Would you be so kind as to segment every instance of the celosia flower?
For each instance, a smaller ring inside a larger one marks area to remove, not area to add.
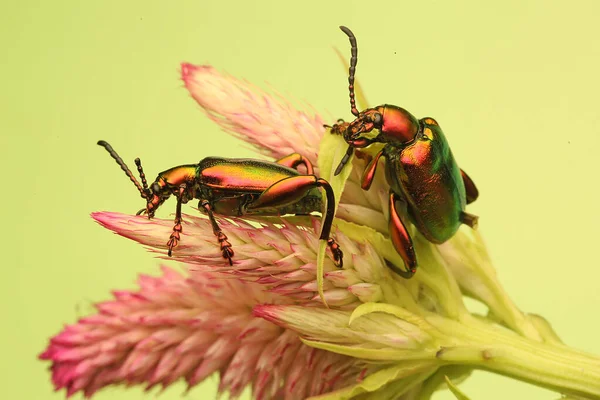
[[[163,266],[163,275],[159,277],[141,276],[139,280],[140,290],[136,292],[124,291],[114,292],[115,300],[97,304],[98,314],[81,319],[77,324],[69,326],[53,339],[41,358],[53,360],[53,381],[57,388],[66,387],[68,396],[80,390],[88,397],[104,386],[117,383],[145,385],[149,389],[157,385],[165,387],[180,379],[185,379],[190,388],[217,371],[221,376],[220,391],[228,390],[232,396],[238,396],[247,385],[251,385],[256,398],[302,398],[347,385],[363,373],[362,368],[349,357],[309,347],[301,342],[293,331],[286,330],[252,315],[252,306],[262,304],[285,304],[291,302],[283,296],[263,291],[260,284],[234,279],[216,279],[211,271],[196,270],[186,276]],[[287,377],[285,385],[280,384],[281,377]]]
[[[139,292],[114,292],[115,300],[97,305],[99,313],[82,319],[53,338],[41,358],[52,361],[52,376],[56,389],[66,388],[68,395],[81,391],[88,396],[108,385],[135,384],[167,386],[179,379],[186,379],[190,388],[214,372],[220,372],[220,389],[235,397],[249,385],[255,398],[376,398],[427,399],[446,382],[456,395],[465,398],[453,385],[479,367],[572,395],[600,399],[600,358],[564,346],[544,318],[520,312],[501,287],[478,232],[463,228],[445,245],[433,245],[411,228],[420,268],[412,279],[404,280],[387,269],[384,259],[402,266],[402,262],[386,235],[387,184],[379,174],[368,192],[360,189],[359,178],[366,161],[355,157],[344,175],[333,178],[332,171],[347,146],[339,137],[325,133],[322,119],[297,110],[281,99],[276,99],[243,82],[220,74],[210,67],[182,65],[183,80],[191,95],[217,124],[256,147],[263,154],[276,159],[297,150],[317,165],[316,173],[330,181],[340,199],[334,233],[345,254],[344,269],[337,269],[329,257],[324,261],[323,297],[329,308],[318,298],[318,219],[310,217],[219,220],[235,250],[235,264],[224,263],[209,222],[201,216],[185,215],[182,238],[172,257],[186,265],[183,274],[164,268],[161,278],[141,277]],[[166,259],[166,241],[172,229],[172,221],[103,212],[92,216],[111,231],[137,241]],[[489,316],[472,315],[462,302],[465,295],[477,299],[490,308]]]

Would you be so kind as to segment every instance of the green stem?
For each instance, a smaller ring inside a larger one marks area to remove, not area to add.
[[[474,319],[461,323],[437,317],[427,318],[427,320],[443,332],[456,339],[454,344],[438,351],[437,359],[453,364],[467,365],[501,374],[566,394],[582,396],[592,399],[600,399],[600,358],[560,345],[539,342],[518,336],[511,332],[502,330]]]

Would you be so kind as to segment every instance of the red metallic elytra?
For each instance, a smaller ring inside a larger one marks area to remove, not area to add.
[[[314,175],[311,163],[300,154],[294,153],[274,162],[250,159],[233,159],[214,157],[208,157],[195,164],[177,166],[160,173],[154,182],[148,186],[139,158],[135,161],[142,183],[140,184],[121,158],[107,142],[100,140],[97,144],[105,148],[138,189],[142,198],[146,199],[146,208],[138,211],[137,216],[145,212],[151,219],[160,205],[173,194],[177,199],[175,222],[172,233],[167,244],[169,257],[179,241],[182,230],[181,219],[181,206],[194,198],[199,200],[199,209],[204,210],[208,216],[214,233],[220,245],[223,257],[233,264],[232,258],[234,253],[226,235],[222,232],[214,217],[214,213],[229,216],[257,215],[268,216],[275,216],[287,214],[304,215],[322,211],[323,199],[319,187],[325,191],[327,205],[323,218],[320,240],[326,240],[338,267],[343,267],[343,254],[338,244],[329,236],[334,216],[335,202],[333,190],[327,181]],[[296,168],[300,165],[306,166],[307,174],[301,174]]]
[[[373,143],[385,143],[384,147],[370,160],[363,174],[361,185],[364,190],[369,190],[381,156],[386,159],[385,169],[387,181],[390,185],[389,204],[390,217],[389,224],[389,233],[396,250],[401,256],[407,269],[402,270],[388,262],[388,266],[403,277],[410,278],[416,272],[417,262],[412,240],[398,211],[399,204],[404,203],[409,218],[423,236],[433,243],[440,244],[451,238],[462,224],[476,227],[478,217],[465,211],[465,206],[478,198],[478,192],[476,186],[466,173],[459,169],[444,134],[437,121],[430,117],[418,119],[405,109],[392,105],[382,105],[359,112],[356,107],[354,89],[354,80],[357,62],[357,45],[355,36],[348,28],[341,26],[341,30],[349,37],[352,54],[349,71],[349,87],[351,111],[356,119],[348,123],[341,120],[330,128],[333,134],[342,134],[349,147],[334,174],[339,174],[356,148],[364,148]]]

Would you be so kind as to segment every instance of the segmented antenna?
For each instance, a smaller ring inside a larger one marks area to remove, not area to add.
[[[145,174],[144,173],[143,168],[141,164],[141,160],[137,157],[134,161],[137,167],[138,172],[142,182],[144,193],[146,193],[146,197],[149,197],[150,193],[149,194],[150,191],[148,187],[148,185]]]
[[[354,88],[354,83],[357,61],[357,53],[358,51],[356,38],[350,29],[344,26],[340,26],[340,28],[349,38],[351,46],[351,55],[348,80],[349,84],[349,92],[351,108],[351,113],[355,116],[359,117],[359,112],[356,107]]]
[[[118,164],[134,184],[139,191],[141,195],[141,197],[146,199],[147,195],[143,188],[129,169],[125,163],[121,158],[107,142],[101,140],[96,143],[103,147],[108,151],[111,156]]]
[[[340,174],[344,166],[346,165],[353,153],[354,147],[350,145],[347,150],[340,162],[334,173],[334,177]]]

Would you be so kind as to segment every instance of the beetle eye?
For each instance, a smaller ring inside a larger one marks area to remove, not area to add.
[[[155,194],[156,194],[160,192],[160,190],[161,190],[159,185],[156,182],[151,185],[151,189],[154,195]]]
[[[377,127],[381,127],[382,123],[382,115],[379,113],[374,113],[372,117],[372,120],[373,124]]]

